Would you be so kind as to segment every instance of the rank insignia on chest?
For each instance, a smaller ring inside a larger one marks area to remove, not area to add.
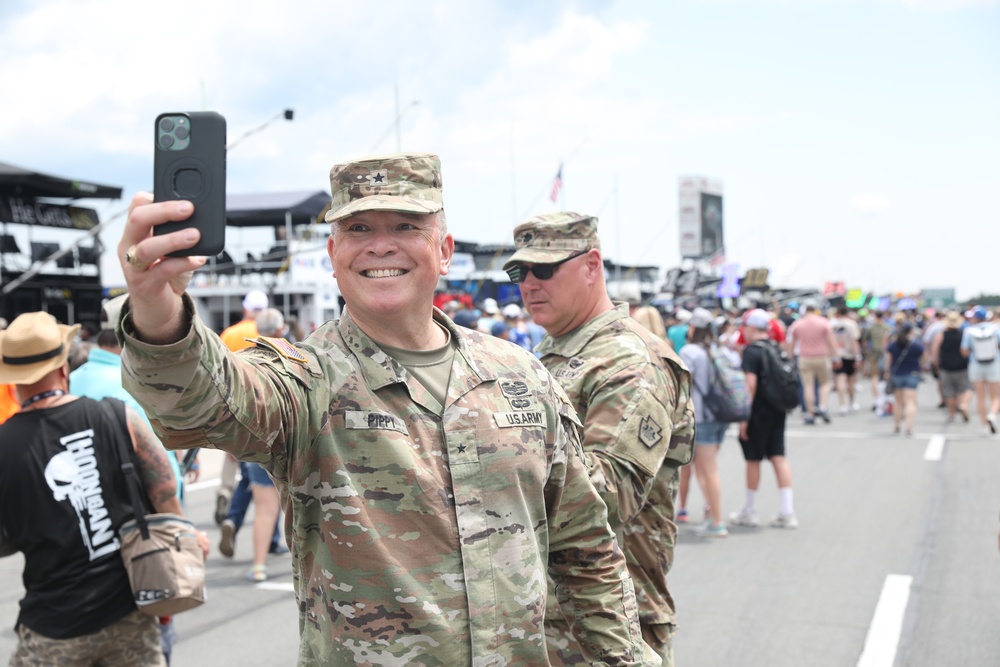
[[[641,419],[639,427],[639,438],[647,448],[651,448],[657,445],[662,439],[662,427],[650,417],[648,416]]]
[[[586,360],[582,358],[578,357],[573,357],[568,360],[567,364],[569,368],[575,370],[579,369],[586,364]]]
[[[296,347],[283,338],[278,338],[260,336],[252,340],[258,347],[265,347],[274,351],[281,356],[293,362],[303,365],[307,365],[307,359]]]

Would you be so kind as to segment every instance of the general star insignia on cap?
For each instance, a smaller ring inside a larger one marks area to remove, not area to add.
[[[301,352],[285,339],[279,338],[259,336],[255,339],[249,339],[257,345],[271,349],[283,357],[289,360],[303,365],[307,365],[307,360]]]
[[[659,425],[653,418],[646,416],[640,421],[639,436],[640,440],[650,449],[657,445],[662,439],[662,429]]]
[[[373,187],[386,184],[388,177],[388,169],[378,169],[376,170],[371,170],[368,176],[369,185]]]

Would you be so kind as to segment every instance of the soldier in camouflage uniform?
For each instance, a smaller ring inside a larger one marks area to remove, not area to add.
[[[300,665],[547,665],[543,620],[547,601],[546,574],[556,582],[556,595],[588,660],[595,665],[661,664],[641,641],[634,588],[599,494],[589,479],[577,433],[577,418],[561,388],[529,352],[458,326],[431,305],[436,282],[448,269],[455,243],[445,227],[438,157],[426,154],[396,154],[335,165],[331,171],[332,205],[326,219],[334,225],[327,247],[347,309],[341,321],[327,323],[296,348],[279,339],[258,338],[255,347],[233,355],[199,319],[184,288],[201,259],[163,257],[193,244],[198,234],[151,235],[154,225],[191,215],[190,202],[152,204],[149,195],[136,195],[119,249],[131,297],[120,323],[126,386],[145,407],[164,443],[170,448],[217,447],[267,468],[282,494],[300,621]]]
[[[675,623],[675,609],[667,584],[676,538],[674,507],[678,467],[691,461],[694,421],[689,371],[670,347],[629,317],[628,304],[614,305],[607,294],[596,218],[574,213],[556,213],[534,217],[514,230],[516,251],[504,266],[514,282],[520,284],[522,298],[534,321],[546,329],[548,335],[536,349],[543,363],[566,390],[583,423],[583,444],[592,479],[609,507],[609,519],[625,551],[628,567],[636,585],[643,639],[662,656],[665,665],[673,665],[671,639]],[[585,665],[582,652],[557,608],[550,608],[545,621],[552,665]]]

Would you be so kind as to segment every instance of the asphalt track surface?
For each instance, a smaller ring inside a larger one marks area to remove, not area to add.
[[[765,463],[758,505],[764,528],[732,528],[728,538],[699,538],[692,524],[682,526],[670,586],[678,603],[680,626],[675,642],[676,663],[681,667],[794,667],[813,666],[908,667],[1000,665],[1000,555],[998,543],[1000,500],[1000,437],[982,436],[974,414],[971,424],[946,424],[932,385],[922,385],[915,437],[892,436],[892,419],[873,416],[867,384],[860,386],[862,411],[834,418],[831,425],[804,426],[798,413],[788,417],[788,446],[800,529],[786,531],[765,526],[779,507],[773,472]],[[216,549],[219,533],[212,519],[218,452],[204,453],[204,479],[189,492],[186,510],[214,542],[208,563],[209,603],[175,618],[180,637],[172,665],[258,666],[295,664],[298,628],[288,556],[270,558],[271,579],[261,585],[248,582],[244,576],[251,559],[249,524],[238,537],[235,558],[225,560]],[[13,631],[20,598],[22,559],[17,555],[0,560],[0,664],[5,664],[17,641]],[[738,444],[730,433],[719,456],[725,514],[738,509],[743,500],[744,465]],[[688,504],[694,519],[700,518],[702,501],[695,482]]]

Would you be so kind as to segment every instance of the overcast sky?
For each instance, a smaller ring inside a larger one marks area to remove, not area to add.
[[[1000,4],[995,0],[574,1],[530,2],[491,0],[223,2],[82,0],[38,2],[7,0],[0,8],[0,160],[64,176],[123,186],[124,199],[101,209],[102,217],[122,208],[136,191],[151,188],[153,120],[159,112],[210,109],[226,115],[231,140],[290,107],[296,115],[246,139],[228,156],[229,193],[325,189],[331,164],[372,152],[395,152],[398,89],[402,148],[441,154],[449,225],[457,240],[510,243],[516,222],[556,207],[548,198],[553,176],[565,161],[562,208],[599,215],[605,255],[616,262],[678,266],[677,182],[680,175],[704,175],[723,181],[727,258],[742,269],[768,265],[777,285],[818,286],[829,279],[884,292],[955,286],[961,298],[1000,290]],[[105,285],[121,284],[117,262],[104,262]],[[102,236],[109,248],[118,243],[120,223]]]

